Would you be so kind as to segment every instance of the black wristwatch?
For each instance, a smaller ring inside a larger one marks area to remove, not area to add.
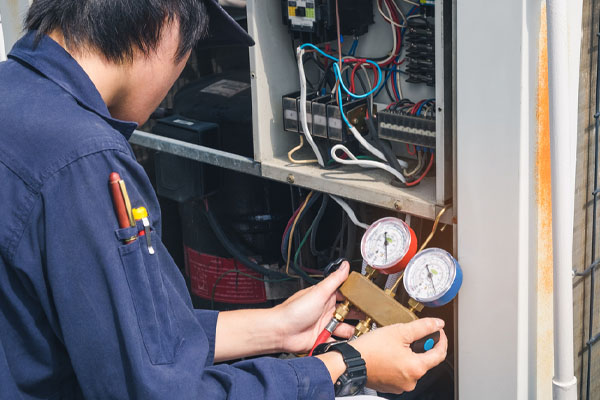
[[[331,351],[336,351],[341,354],[346,365],[346,371],[339,377],[334,386],[336,396],[350,396],[355,394],[365,386],[367,379],[367,374],[365,362],[362,358],[359,352],[345,341],[323,343],[315,348],[313,355],[322,354]]]

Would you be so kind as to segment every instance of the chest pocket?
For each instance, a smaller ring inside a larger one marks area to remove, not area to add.
[[[163,280],[157,254],[149,254],[145,236],[141,236],[131,243],[123,245],[119,248],[120,257],[132,298],[139,327],[144,344],[152,364],[168,364],[173,362],[182,340],[180,334]],[[137,228],[125,228],[117,230],[117,237],[122,240],[131,237],[137,233]],[[154,249],[156,249],[156,239],[154,231],[151,231],[151,238]]]

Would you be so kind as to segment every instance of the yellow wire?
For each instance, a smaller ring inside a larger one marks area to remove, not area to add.
[[[303,211],[314,192],[312,190],[307,196],[298,213],[292,225],[289,238],[287,256],[286,270],[286,274],[290,276],[295,278],[299,278],[299,276],[295,275],[289,273],[289,268],[291,256],[291,252],[293,235],[297,221],[298,221]],[[314,277],[323,277],[318,275],[308,275]]]
[[[404,169],[404,174],[408,177],[413,175],[420,170],[423,164],[424,157],[421,151],[419,151],[417,156],[418,160],[417,164],[413,170],[409,172],[408,173],[407,169]]]
[[[295,164],[306,164],[315,163],[319,161],[316,159],[301,160],[297,160],[293,158],[293,154],[297,151],[303,147],[304,143],[303,135],[301,134],[299,135],[300,141],[299,145],[295,147],[288,152],[288,157],[289,161]]]
[[[451,205],[447,205],[441,210],[440,211],[437,215],[434,222],[431,233],[429,235],[426,239],[422,244],[418,251],[422,251],[432,239],[436,231],[439,221],[442,216],[450,206]]]

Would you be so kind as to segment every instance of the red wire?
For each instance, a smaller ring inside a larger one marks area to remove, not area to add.
[[[426,169],[422,175],[416,180],[412,182],[408,182],[407,181],[406,186],[414,186],[418,184],[428,173],[430,170],[433,164],[434,159],[434,155],[435,154],[431,153],[431,157],[428,165]]]
[[[386,66],[395,62],[395,60],[400,53],[401,46],[402,44],[402,40],[401,29],[395,26],[397,39],[397,43],[396,52],[392,58],[388,62],[378,64],[381,66]],[[394,6],[391,2],[391,0],[385,0],[387,5],[390,10],[390,19],[399,24],[400,23],[399,18]],[[377,0],[379,3],[381,6],[381,0]]]
[[[291,217],[288,222],[285,229],[284,230],[284,235],[282,236],[281,247],[283,247],[284,242],[285,234],[288,230],[292,224],[294,220],[298,214],[303,205],[306,200],[296,209],[296,210]]]
[[[410,150],[410,145],[407,143],[406,145],[408,153],[411,155],[416,155],[416,147],[413,146],[413,151]]]
[[[398,96],[396,86],[397,86],[396,81],[395,75],[394,77],[393,74],[391,78],[392,86],[392,91],[397,102],[401,100],[400,99]]]
[[[422,103],[426,101],[427,100],[421,100],[413,106],[410,112],[413,115],[417,114],[416,113],[416,112]]]
[[[355,92],[355,75],[358,68],[360,68],[361,63],[357,63],[353,68],[350,75],[351,79],[351,89],[350,89],[354,94]]]

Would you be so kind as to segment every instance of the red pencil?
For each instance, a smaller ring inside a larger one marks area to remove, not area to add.
[[[112,172],[109,177],[109,184],[114,207],[118,220],[120,228],[126,228],[131,226],[130,222],[121,190],[119,183],[121,180],[120,176],[117,172]],[[135,240],[135,236],[124,241],[128,243]]]

